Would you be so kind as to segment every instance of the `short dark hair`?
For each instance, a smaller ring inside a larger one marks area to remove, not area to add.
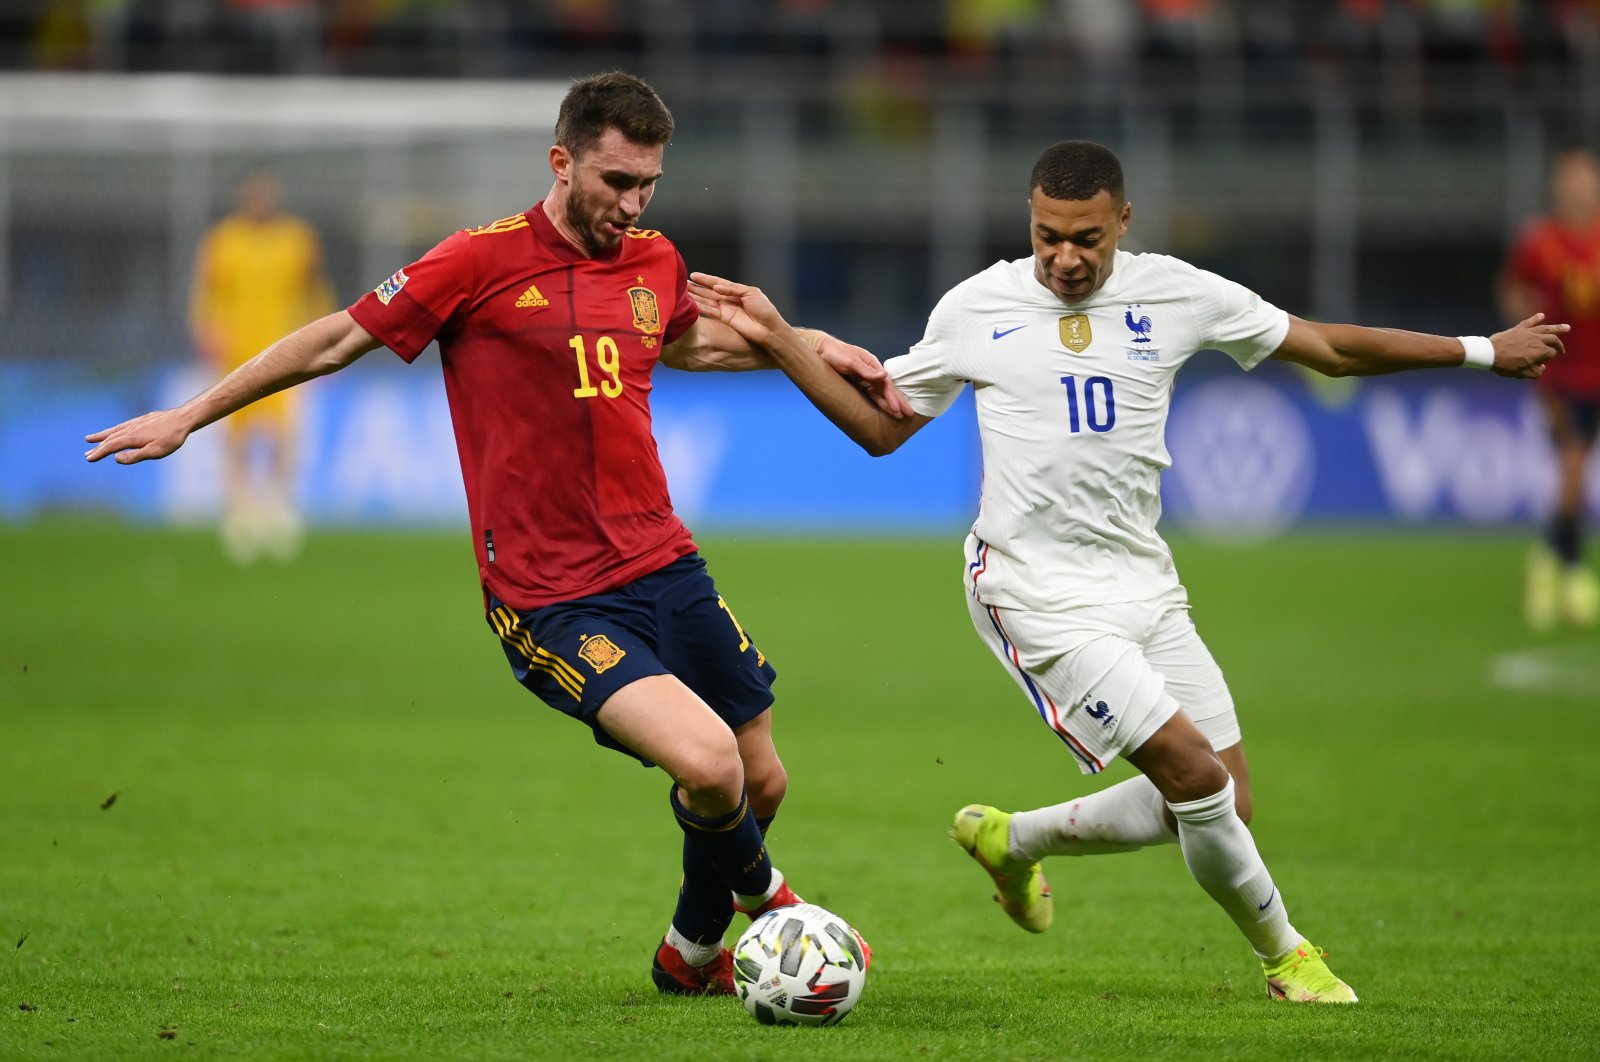
[[[674,122],[670,112],[649,84],[637,77],[617,70],[577,80],[561,102],[555,129],[555,142],[577,156],[596,144],[608,128],[614,128],[631,142],[651,146],[668,144],[674,130]]]
[[[1098,143],[1082,140],[1069,140],[1056,143],[1045,150],[1033,167],[1029,193],[1038,188],[1052,200],[1081,201],[1090,199],[1103,190],[1109,192],[1113,200],[1122,203],[1125,193],[1122,168],[1115,154]]]

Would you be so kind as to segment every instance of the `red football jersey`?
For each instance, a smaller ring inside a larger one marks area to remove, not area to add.
[[[1512,277],[1538,291],[1539,307],[1551,322],[1568,322],[1572,329],[1563,339],[1565,353],[1549,362],[1538,383],[1546,389],[1590,400],[1600,399],[1600,224],[1576,232],[1548,219],[1532,224],[1518,240],[1507,268]]]
[[[588,258],[559,234],[539,205],[524,213],[452,235],[349,307],[359,325],[409,362],[437,338],[483,585],[504,603],[524,610],[615,588],[695,550],[689,533],[673,511],[653,434],[649,402],[651,374],[664,344],[679,338],[698,318],[682,258],[669,240],[652,230],[630,230],[610,256]]]

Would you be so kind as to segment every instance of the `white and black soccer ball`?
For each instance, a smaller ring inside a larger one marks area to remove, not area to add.
[[[740,997],[748,1011],[762,1024],[793,1025],[833,1025],[842,1020],[859,1001],[865,981],[867,957],[860,937],[842,918],[812,903],[774,908],[753,921],[737,942],[733,958],[733,977]]]

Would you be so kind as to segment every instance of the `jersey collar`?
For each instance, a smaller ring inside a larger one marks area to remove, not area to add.
[[[541,201],[524,213],[535,236],[551,252],[552,256],[562,261],[576,263],[595,261],[600,262],[613,262],[621,255],[623,241],[619,241],[614,250],[592,257],[585,254],[565,238],[555,227],[546,214]]]

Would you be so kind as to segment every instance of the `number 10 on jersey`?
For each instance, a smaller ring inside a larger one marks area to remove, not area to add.
[[[1073,433],[1082,432],[1085,422],[1089,430],[1097,433],[1109,431],[1115,424],[1116,415],[1113,380],[1102,376],[1090,377],[1083,381],[1080,394],[1079,380],[1074,376],[1064,376],[1059,379],[1067,391],[1069,431]]]

